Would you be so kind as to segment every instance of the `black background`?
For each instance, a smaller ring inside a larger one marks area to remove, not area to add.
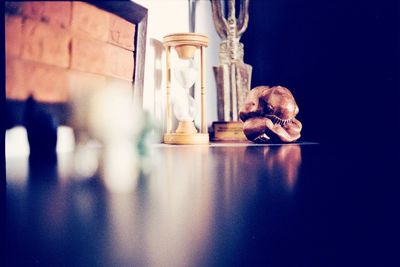
[[[260,85],[281,85],[289,88],[294,95],[300,108],[298,117],[303,124],[302,139],[308,141],[317,141],[323,143],[354,143],[383,141],[390,142],[397,141],[400,136],[398,131],[400,102],[398,81],[399,75],[399,8],[396,1],[367,1],[343,0],[331,1],[309,0],[251,0],[249,8],[249,25],[241,40],[245,46],[245,62],[253,66],[252,87]]]

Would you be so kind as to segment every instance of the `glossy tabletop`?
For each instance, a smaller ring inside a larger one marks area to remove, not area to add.
[[[394,239],[392,228],[396,223],[389,218],[393,213],[393,193],[390,183],[392,161],[386,161],[387,166],[376,165],[375,157],[368,157],[368,148],[334,147],[314,144],[269,146],[224,145],[210,146],[172,146],[158,145],[153,147],[150,162],[140,171],[132,175],[122,191],[111,190],[101,177],[79,178],[73,174],[73,154],[59,154],[57,163],[29,163],[27,158],[11,158],[7,160],[7,266],[391,266],[398,247],[391,244]]]

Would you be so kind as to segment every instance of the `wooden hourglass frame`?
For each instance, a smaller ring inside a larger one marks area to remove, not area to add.
[[[168,35],[163,38],[163,42],[166,52],[166,94],[167,116],[166,132],[164,135],[164,143],[181,145],[186,144],[209,144],[209,135],[207,129],[205,117],[205,48],[208,44],[208,37],[204,35],[195,33],[178,33]],[[200,61],[201,103],[200,112],[201,110],[201,117],[200,132],[197,132],[194,126],[194,121],[190,122],[186,121],[180,121],[177,129],[174,133],[172,130],[172,115],[171,92],[171,49],[174,48],[178,55],[179,59],[189,59],[194,58],[196,50],[200,48]]]

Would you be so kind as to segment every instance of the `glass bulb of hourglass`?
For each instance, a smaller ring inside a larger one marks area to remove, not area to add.
[[[194,119],[196,115],[197,110],[196,103],[192,96],[184,92],[183,92],[176,94],[173,105],[173,111],[176,118],[180,121],[184,121],[189,122],[194,121]]]
[[[193,86],[198,76],[198,69],[193,58],[191,59],[181,59],[177,60],[177,61],[174,68],[174,73],[176,81],[185,89],[188,89]]]
[[[174,69],[174,73],[175,79],[181,86],[184,89],[182,90],[175,89],[176,94],[173,105],[173,110],[176,117],[179,121],[194,121],[197,111],[196,103],[193,97],[190,95],[189,90],[194,84],[198,76],[198,69],[193,58],[191,59],[179,59],[176,63]]]

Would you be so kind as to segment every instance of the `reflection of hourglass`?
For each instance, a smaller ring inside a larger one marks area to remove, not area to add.
[[[167,72],[166,78],[167,92],[167,131],[164,135],[164,143],[171,144],[207,144],[209,141],[209,136],[207,132],[205,120],[205,102],[204,69],[204,49],[208,43],[208,37],[206,36],[194,33],[181,33],[168,35],[164,37],[164,45],[166,48]],[[200,70],[201,90],[201,123],[200,132],[198,132],[194,124],[194,120],[197,110],[195,101],[188,90],[196,83],[198,76],[198,67],[196,66],[195,53],[198,48],[200,48],[201,66]],[[174,87],[174,98],[171,102],[171,68],[173,71],[175,80],[180,84],[183,90]],[[172,68],[170,59],[171,55],[171,47],[173,47],[177,53],[179,59],[174,63]],[[176,131],[172,134],[172,109],[175,116],[179,122]]]

